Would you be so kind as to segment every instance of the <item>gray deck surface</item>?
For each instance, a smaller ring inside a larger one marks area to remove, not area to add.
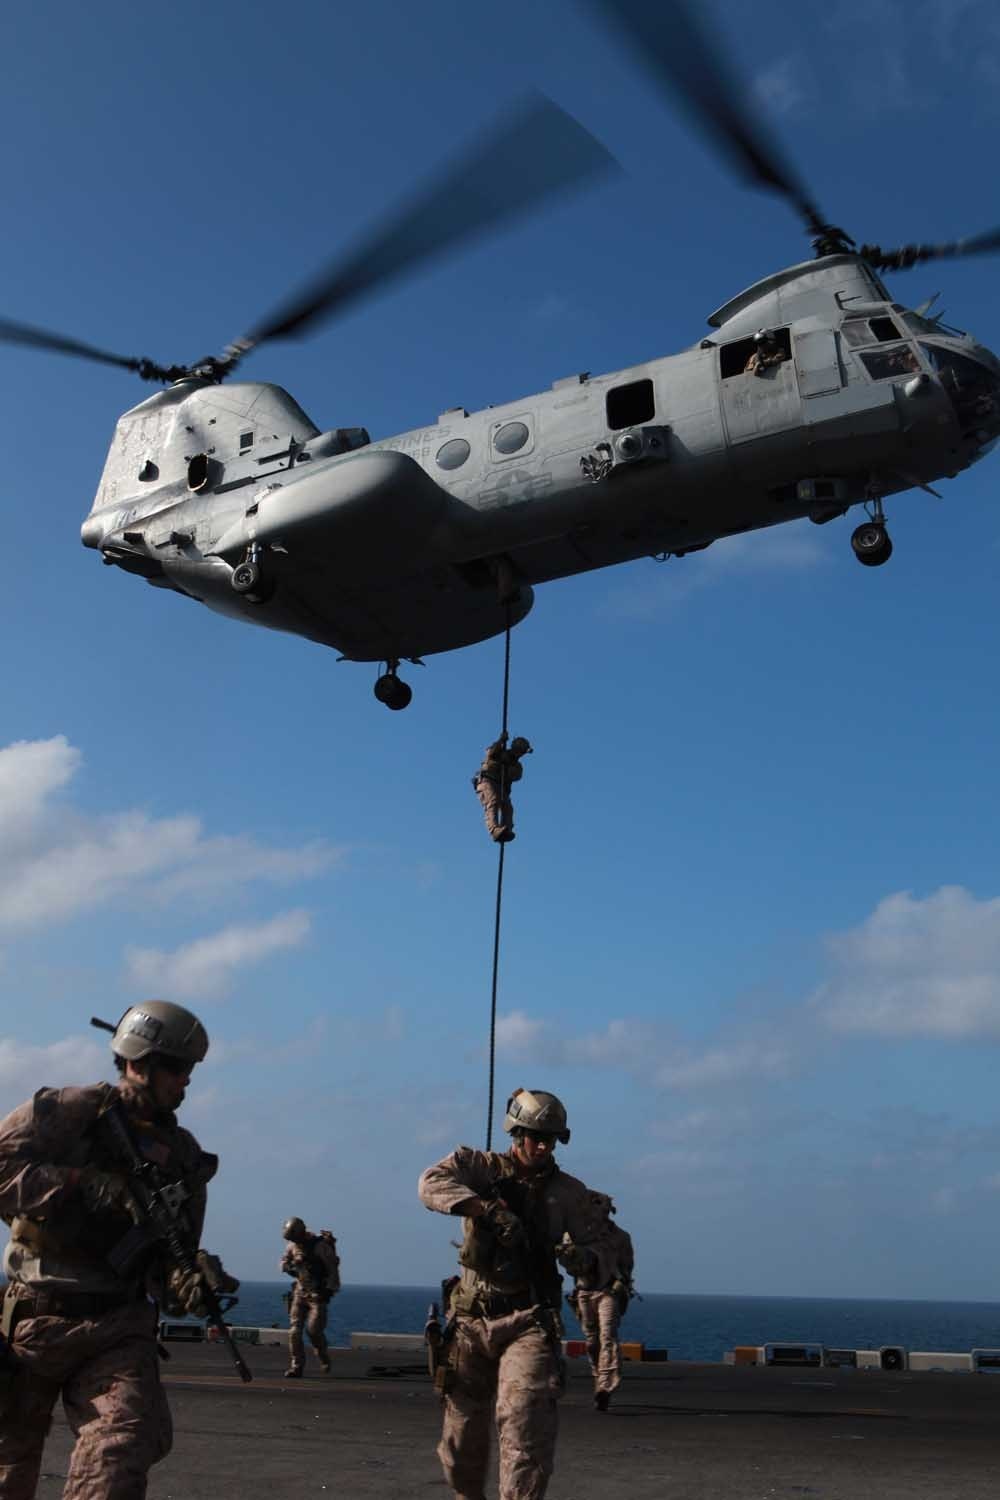
[[[666,1500],[769,1500],[778,1497],[974,1500],[1000,1497],[1000,1376],[670,1364],[627,1365],[623,1385],[606,1417],[594,1412],[585,1363],[572,1361],[549,1500]],[[243,1387],[220,1348],[171,1344],[171,1361],[163,1367],[175,1423],[174,1452],[151,1472],[148,1500],[271,1500],[299,1496],[376,1497],[380,1500],[449,1500],[434,1451],[439,1428],[439,1404],[428,1378],[407,1356],[334,1351],[332,1375],[324,1378],[313,1364],[302,1381],[283,1381],[284,1350],[270,1345],[244,1348],[255,1382]],[[71,1438],[60,1411],[49,1439],[38,1496],[55,1498],[61,1490]],[[495,1473],[486,1493],[496,1495]]]

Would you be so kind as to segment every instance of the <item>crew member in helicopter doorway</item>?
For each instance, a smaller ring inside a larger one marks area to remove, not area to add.
[[[755,349],[745,365],[744,372],[759,376],[763,376],[767,370],[783,362],[787,357],[786,352],[773,332],[760,328],[754,336]]]
[[[522,736],[517,736],[508,744],[508,736],[505,730],[498,739],[487,747],[482,765],[472,778],[472,784],[482,804],[487,830],[494,842],[509,842],[515,837],[513,808],[510,796],[510,786],[521,779],[523,772],[521,761],[524,755],[533,753],[531,743]]]

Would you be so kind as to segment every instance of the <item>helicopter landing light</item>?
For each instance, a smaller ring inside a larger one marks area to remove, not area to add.
[[[922,372],[905,382],[902,388],[904,394],[908,399],[920,398],[928,396],[933,393],[933,384],[928,374]]]

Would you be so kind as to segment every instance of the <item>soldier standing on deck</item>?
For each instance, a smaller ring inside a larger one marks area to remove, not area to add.
[[[568,1299],[581,1325],[594,1378],[594,1405],[598,1411],[607,1412],[611,1395],[621,1383],[621,1367],[618,1327],[632,1297],[634,1254],[631,1237],[611,1219],[615,1209],[611,1198],[601,1193],[592,1193],[595,1211],[601,1216],[605,1227],[598,1249],[577,1246],[567,1239],[557,1252],[560,1263],[575,1277],[575,1289]]]
[[[141,1153],[187,1190],[182,1208],[183,1236],[192,1252],[198,1247],[206,1205],[206,1186],[219,1165],[175,1119],[194,1067],[208,1052],[207,1032],[189,1011],[168,1002],[150,1001],[126,1010],[110,1043],[120,1077],[117,1084],[61,1089],[44,1088],[0,1122],[0,1212],[11,1230],[4,1264],[9,1283],[3,1300],[2,1327],[14,1360],[0,1378],[0,1495],[5,1500],[29,1500],[35,1495],[44,1443],[59,1394],[75,1439],[63,1500],[144,1500],[148,1469],[171,1449],[171,1416],[159,1381],[156,1297],[172,1315],[206,1316],[205,1288],[226,1293],[239,1288],[217,1259],[198,1249],[193,1273],[167,1268],[156,1244],[128,1275],[115,1273],[106,1257],[133,1229],[135,1204],[102,1129],[102,1112],[119,1102]]]
[[[542,1500],[552,1472],[557,1431],[557,1401],[563,1390],[560,1318],[561,1282],[554,1251],[567,1233],[576,1246],[599,1248],[604,1228],[590,1193],[581,1181],[561,1171],[554,1161],[555,1145],[570,1141],[565,1109],[557,1097],[545,1091],[517,1089],[508,1101],[504,1127],[514,1142],[505,1154],[462,1147],[421,1174],[418,1193],[427,1208],[465,1218],[465,1234],[459,1257],[463,1270],[446,1310],[450,1320],[444,1360],[444,1424],[438,1451],[448,1484],[461,1500],[483,1500],[490,1445],[491,1414],[494,1401],[500,1456],[499,1500]]]
[[[494,842],[509,842],[515,837],[513,809],[509,793],[511,785],[520,780],[523,774],[522,757],[533,752],[529,741],[522,736],[517,736],[507,745],[508,736],[505,731],[498,740],[487,746],[481,767],[471,780],[482,805],[487,829]]]
[[[309,1232],[301,1218],[293,1217],[285,1221],[282,1235],[289,1243],[280,1263],[280,1271],[295,1278],[289,1306],[289,1366],[285,1373],[285,1378],[302,1378],[305,1360],[303,1326],[314,1348],[323,1373],[329,1373],[330,1365],[326,1333],[328,1303],[340,1288],[339,1261],[334,1237],[328,1230],[316,1235]]]

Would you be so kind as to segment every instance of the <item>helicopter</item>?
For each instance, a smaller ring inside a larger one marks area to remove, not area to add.
[[[607,374],[571,373],[536,395],[473,412],[456,406],[411,431],[374,441],[363,427],[319,429],[281,386],[230,379],[249,353],[267,341],[301,335],[417,265],[616,166],[610,155],[584,128],[545,98],[524,106],[487,141],[279,310],[215,356],[173,367],[119,355],[28,325],[0,319],[0,340],[121,366],[165,387],[120,417],[81,540],[106,563],[235,619],[302,636],[337,650],[342,660],[379,663],[374,696],[392,711],[406,707],[413,696],[398,667],[496,636],[527,617],[538,584],[643,557],[682,558],[729,536],[807,517],[821,525],[861,504],[866,517],[850,538],[860,564],[880,567],[893,551],[884,510],[885,497],[957,476],[1000,440],[1000,359],[923,305],[913,310],[893,299],[881,277],[927,261],[1000,250],[1000,231],[938,245],[862,246],[826,219],[748,108],[729,66],[682,0],[594,0],[650,69],[753,186],[781,195],[804,223],[815,256],[760,279],[707,317],[710,334],[686,350]]]

